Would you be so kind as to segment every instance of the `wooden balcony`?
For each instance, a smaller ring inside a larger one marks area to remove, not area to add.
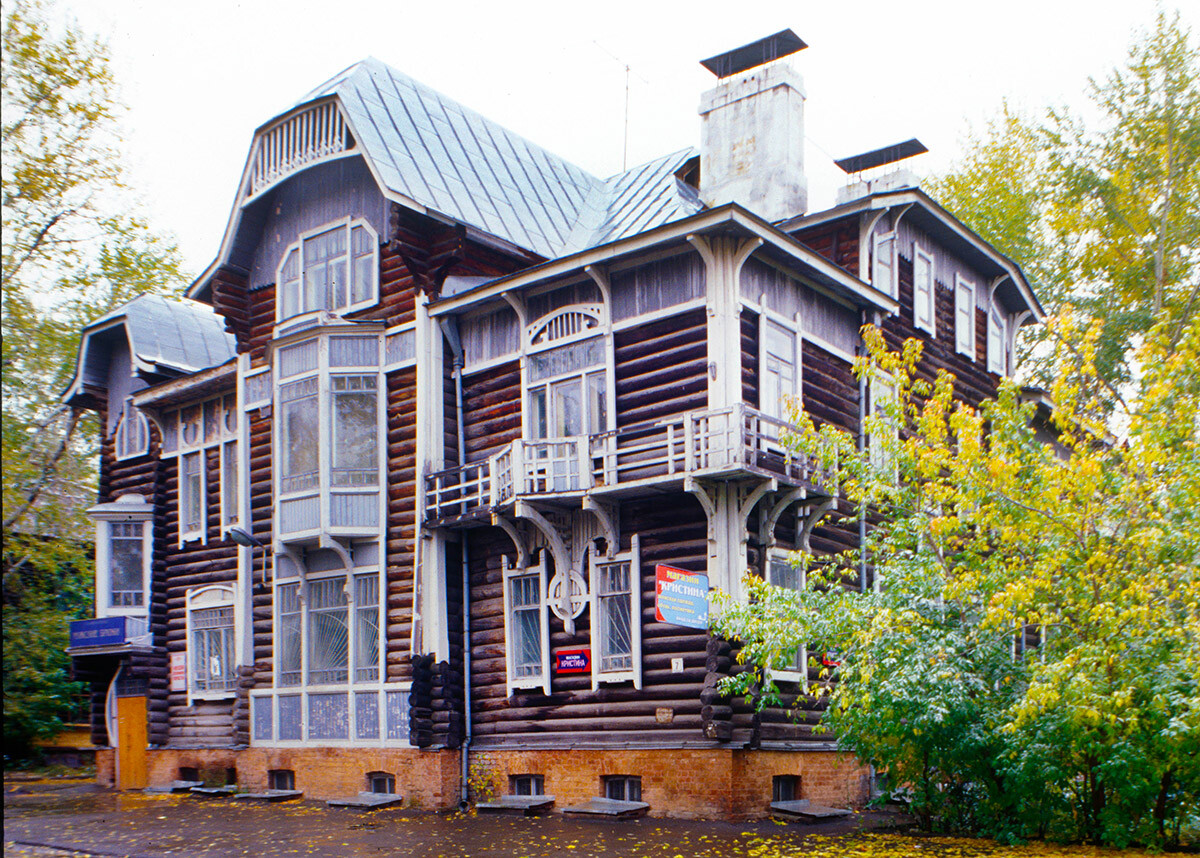
[[[727,408],[689,412],[679,416],[590,436],[514,441],[489,459],[428,475],[425,484],[425,521],[433,527],[488,523],[493,512],[504,512],[518,500],[577,505],[585,494],[601,500],[632,497],[682,487],[685,478],[722,479],[777,479],[781,485],[806,488],[813,496],[830,496],[836,481],[836,465],[827,469],[814,459],[788,450],[780,441],[791,425],[742,404]]]

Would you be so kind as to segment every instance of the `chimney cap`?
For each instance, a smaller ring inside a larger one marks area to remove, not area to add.
[[[799,52],[809,46],[789,28],[726,52],[701,60],[701,65],[721,79]]]
[[[834,162],[838,167],[848,174],[860,172],[864,170],[897,162],[928,151],[927,147],[918,140],[914,138],[909,140],[841,159]]]

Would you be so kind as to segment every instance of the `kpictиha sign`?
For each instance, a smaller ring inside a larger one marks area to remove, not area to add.
[[[660,564],[656,566],[656,620],[691,628],[703,629],[708,627],[708,576]]]
[[[590,671],[590,649],[584,648],[583,649],[561,650],[555,653],[555,672],[559,674],[584,673]]]

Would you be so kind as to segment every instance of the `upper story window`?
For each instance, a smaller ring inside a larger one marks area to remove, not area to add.
[[[895,231],[876,233],[873,240],[871,259],[871,284],[880,291],[894,298],[897,296],[895,253],[897,243]]]
[[[178,479],[178,539],[180,543],[206,539],[209,520],[215,518],[223,528],[237,523],[239,516],[240,445],[238,441],[240,422],[236,394],[228,394],[163,414],[162,455],[176,459]],[[214,483],[210,487],[209,472],[209,451],[213,451]],[[221,492],[210,510],[209,488]]]
[[[606,340],[592,324],[599,318],[599,309],[592,307],[568,307],[553,313],[531,326],[529,334],[532,345],[527,361],[528,435],[535,439],[568,437],[601,433],[609,430],[609,379]],[[560,345],[559,340],[569,341]]]
[[[152,565],[153,507],[139,495],[123,495],[114,502],[101,504],[89,510],[89,515],[96,523],[96,614],[101,617],[115,615],[144,615],[148,609],[150,576]]]
[[[378,241],[375,232],[364,221],[350,221],[331,227],[324,227],[312,234],[303,237],[285,251],[277,276],[277,317],[280,321],[317,310],[327,310],[343,313],[373,305],[378,301]]]
[[[976,347],[976,285],[956,273],[955,288],[955,329],[956,351],[974,362]]]
[[[126,401],[115,432],[115,453],[118,460],[125,459],[147,454],[149,448],[149,426],[146,416],[133,404],[131,396]]]
[[[790,422],[789,404],[792,399],[800,395],[800,347],[799,326],[786,323],[776,318],[771,318],[764,312],[760,318],[760,408],[767,415]],[[778,437],[777,427],[765,427],[766,431],[774,437]]]
[[[914,241],[913,254],[914,304],[913,309],[914,326],[936,336],[936,295],[933,257]]]
[[[988,314],[987,345],[987,371],[1003,376],[1007,371],[1007,321],[993,297]]]

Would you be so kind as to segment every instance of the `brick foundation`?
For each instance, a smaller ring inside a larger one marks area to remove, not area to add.
[[[756,819],[768,815],[774,775],[799,776],[799,797],[834,806],[859,806],[868,799],[868,770],[854,759],[833,752],[811,751],[800,752],[728,749],[649,749],[641,750],[477,750],[471,752],[471,798],[486,790],[494,796],[508,794],[510,775],[542,774],[546,793],[555,795],[557,809],[602,794],[601,778],[608,775],[633,775],[641,777],[643,800],[650,804],[652,816],[700,819]],[[181,768],[195,769],[203,780],[222,781],[227,769],[235,769],[238,786],[255,790],[267,788],[269,770],[290,768],[295,774],[295,786],[313,800],[346,797],[368,788],[366,773],[380,771],[395,775],[397,792],[405,796],[405,805],[432,810],[453,809],[459,802],[459,752],[412,749],[311,748],[252,748],[244,749],[157,749],[148,751],[149,785],[163,786],[178,778]],[[114,751],[97,751],[97,780],[102,784],[112,786]]]

